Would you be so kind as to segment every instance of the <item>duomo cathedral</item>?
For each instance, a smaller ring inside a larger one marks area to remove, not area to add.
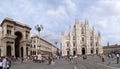
[[[73,55],[73,56],[76,55],[86,55],[95,54],[99,54],[103,53],[103,49],[101,44],[102,44],[101,40],[101,36],[100,32],[97,32],[97,34],[95,33],[94,28],[94,26],[92,29],[90,28],[87,20],[84,21],[86,22],[80,22],[77,20],[75,20],[75,23],[73,27],[70,27],[70,30],[68,34],[65,34],[65,31],[62,31],[61,38],[62,38],[61,43],[62,56]]]

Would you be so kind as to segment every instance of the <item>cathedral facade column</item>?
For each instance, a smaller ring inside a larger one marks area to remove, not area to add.
[[[11,51],[13,57],[14,55],[15,57],[15,49],[14,42],[11,46],[11,49],[12,53]]]
[[[7,54],[7,49],[6,51],[7,47],[6,41],[3,46],[4,50],[4,56],[8,55]]]
[[[22,57],[26,58],[27,57],[26,54],[26,45],[24,43],[23,50],[24,53],[23,54],[24,56]]]
[[[69,34],[70,41],[69,39],[70,43],[70,55],[73,55],[73,39],[72,28],[70,28],[70,36]]]

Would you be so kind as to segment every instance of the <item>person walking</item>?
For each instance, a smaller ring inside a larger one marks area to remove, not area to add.
[[[72,56],[71,57],[70,55],[69,60],[72,61]]]
[[[21,59],[21,63],[23,63],[24,58],[22,56]]]
[[[52,56],[51,65],[54,65],[55,64],[54,60],[54,56],[53,58]]]
[[[52,59],[49,55],[48,60],[48,65],[50,65],[52,61]]]
[[[7,69],[7,58],[5,57],[3,57],[2,64],[2,69]]]
[[[119,62],[119,54],[116,55],[117,59],[117,65]]]
[[[105,55],[103,53],[101,57],[102,57],[102,62],[105,62]]]

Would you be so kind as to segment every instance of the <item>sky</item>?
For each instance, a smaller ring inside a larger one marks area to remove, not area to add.
[[[38,25],[42,25],[44,29],[40,32],[40,36],[45,39],[53,43],[57,41],[58,43],[58,47],[60,46],[59,44],[62,30],[65,30],[66,33],[69,32],[69,27],[74,25],[75,21],[75,19],[77,19],[81,22],[84,22],[86,18],[87,19],[90,27],[92,28],[94,25],[95,32],[101,32],[102,40],[102,44],[103,46],[107,45],[107,42],[109,42],[109,44],[120,44],[120,0],[0,0],[0,22],[2,22],[6,17],[14,19],[14,20],[28,25],[32,28],[31,33],[31,35],[36,34],[37,34],[37,32],[34,27],[38,24]]]

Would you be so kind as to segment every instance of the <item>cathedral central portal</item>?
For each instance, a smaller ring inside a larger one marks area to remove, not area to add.
[[[82,55],[85,55],[85,48],[82,48]]]

